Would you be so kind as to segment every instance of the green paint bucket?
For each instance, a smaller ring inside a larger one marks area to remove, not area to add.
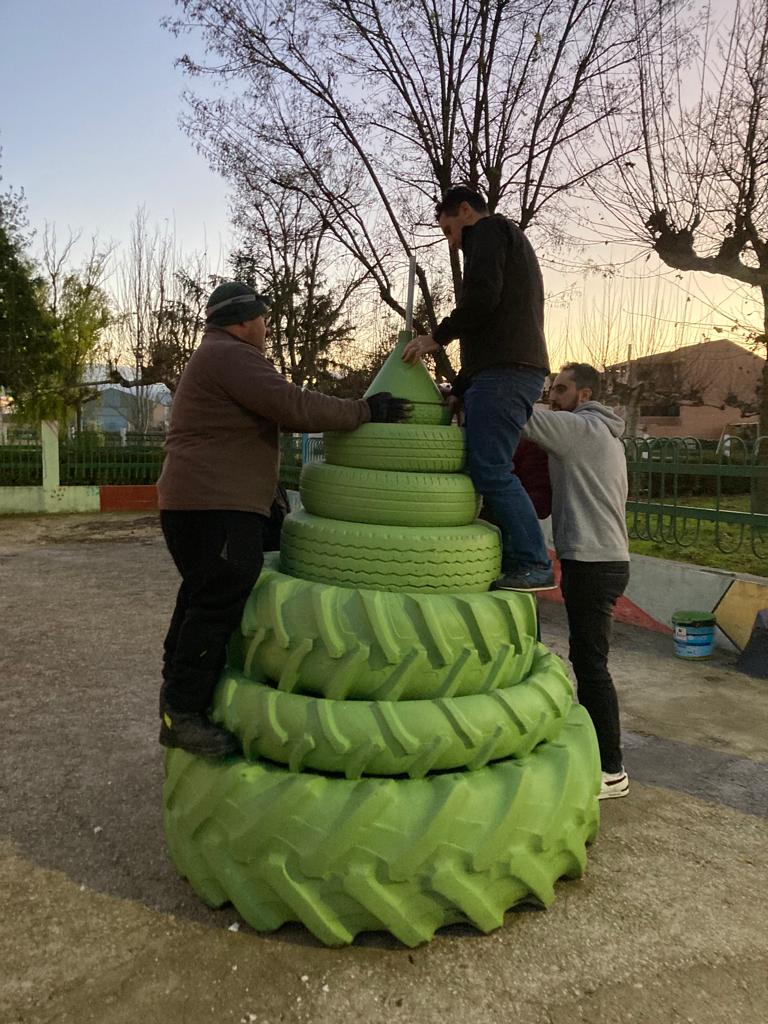
[[[674,643],[676,656],[687,659],[699,659],[711,657],[714,649],[715,616],[710,612],[694,611],[679,611],[673,614],[672,619],[674,634]]]

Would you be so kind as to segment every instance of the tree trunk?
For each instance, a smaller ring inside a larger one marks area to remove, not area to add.
[[[763,467],[768,467],[768,287],[762,286],[761,290],[763,301],[764,331],[763,340],[765,347],[766,360],[763,367],[761,389],[759,401],[759,414],[758,437],[763,438],[756,451],[756,463]],[[755,498],[753,511],[764,514],[768,514],[768,477],[757,480],[754,492]]]
[[[628,398],[625,407],[625,437],[636,437],[637,433],[637,426],[639,415],[641,401],[645,386],[645,382],[642,381],[637,384],[629,384],[628,393]]]

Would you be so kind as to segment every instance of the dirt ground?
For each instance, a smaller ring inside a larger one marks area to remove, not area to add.
[[[765,886],[768,857],[768,684],[735,673],[729,655],[696,665],[674,659],[669,638],[618,625],[612,664],[622,700],[630,797],[608,803],[584,880],[559,883],[553,908],[511,912],[503,928],[486,937],[462,926],[443,929],[428,946],[408,951],[385,934],[367,934],[346,950],[325,950],[299,925],[260,937],[230,908],[208,910],[176,874],[165,853],[161,809],[162,757],[156,742],[160,646],[178,582],[152,514],[0,518],[0,650],[2,654],[2,743],[0,747],[0,1024],[197,1024],[201,1022],[348,1024],[455,1024],[678,1024],[768,1023],[768,933]],[[567,648],[562,608],[543,606],[543,640],[563,655]]]

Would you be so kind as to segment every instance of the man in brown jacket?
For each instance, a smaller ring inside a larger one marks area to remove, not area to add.
[[[182,579],[164,649],[160,744],[180,748],[202,757],[226,756],[240,751],[235,736],[210,722],[207,713],[218,677],[224,665],[227,641],[239,622],[247,599],[263,565],[263,535],[278,482],[280,429],[296,431],[352,430],[369,421],[398,421],[405,417],[407,404],[382,392],[366,400],[342,400],[298,388],[284,379],[265,355],[268,302],[247,285],[233,281],[216,287],[206,309],[207,331],[183,372],[173,400],[165,463],[157,486],[163,536]]]

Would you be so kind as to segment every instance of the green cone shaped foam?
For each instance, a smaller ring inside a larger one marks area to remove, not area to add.
[[[442,425],[450,422],[450,414],[438,388],[421,360],[414,365],[407,365],[402,358],[402,354],[411,337],[408,331],[400,331],[396,345],[365,393],[364,398],[379,392],[389,392],[395,397],[406,399],[413,403],[413,411],[407,421],[411,423]]]

